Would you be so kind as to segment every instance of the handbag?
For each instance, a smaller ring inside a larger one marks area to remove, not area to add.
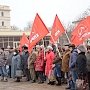
[[[85,80],[77,79],[76,82],[76,90],[88,90],[88,83],[85,82]]]
[[[54,70],[50,70],[49,73],[48,77],[49,81],[55,81]]]
[[[22,77],[23,72],[21,71],[23,70],[16,70],[16,77]]]

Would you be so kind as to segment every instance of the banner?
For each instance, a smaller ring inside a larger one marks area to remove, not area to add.
[[[54,43],[58,40],[59,36],[60,36],[65,32],[64,28],[61,23],[57,15],[56,16],[52,27],[51,34],[51,42]]]
[[[82,43],[82,42],[90,37],[90,16],[87,17],[87,18],[81,21],[73,31],[72,34],[71,42],[73,42],[73,44],[76,44],[78,45]],[[73,38],[74,38],[74,39],[73,40]],[[78,43],[76,43],[76,42],[77,42]]]
[[[28,48],[29,42],[29,41],[26,35],[25,34],[24,32],[20,41],[20,46],[19,44],[20,52],[22,50],[22,46],[26,45]]]
[[[37,41],[38,42],[48,34],[49,32],[47,28],[38,14],[37,13],[32,27],[31,33],[29,39],[29,44],[30,42],[29,47],[31,48],[36,45]]]

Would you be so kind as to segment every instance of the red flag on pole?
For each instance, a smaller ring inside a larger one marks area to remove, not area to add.
[[[51,34],[51,42],[54,43],[58,40],[59,36],[60,36],[65,32],[64,28],[61,23],[57,15],[56,16],[52,27]]]
[[[40,41],[43,37],[47,35],[49,32],[47,28],[38,14],[37,13],[32,27],[31,33],[29,39],[30,44],[29,47],[31,47],[35,46],[36,43]]]
[[[81,43],[86,39],[90,37],[90,16],[88,16],[88,17],[80,22],[74,30],[73,29],[71,41],[75,44],[79,45]],[[73,38],[74,36],[74,40]],[[77,43],[76,44],[76,42],[77,42]]]
[[[22,48],[22,46],[26,45],[28,48],[29,42],[29,41],[26,35],[25,34],[24,32],[20,41],[20,47],[19,47],[21,52]]]

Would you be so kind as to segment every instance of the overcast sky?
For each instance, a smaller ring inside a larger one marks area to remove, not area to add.
[[[23,27],[27,26],[27,23],[33,21],[36,15],[36,13],[38,13],[46,25],[47,27],[51,27],[53,23],[56,13],[57,14],[59,18],[64,25],[66,25],[70,22],[74,20],[75,20],[75,19],[79,14],[84,12],[90,5],[90,0],[0,0],[0,4],[3,5],[9,5],[11,10],[11,25],[15,25],[19,27],[19,28],[23,28]]]

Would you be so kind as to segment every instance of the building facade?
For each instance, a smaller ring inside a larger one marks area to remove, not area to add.
[[[9,6],[1,5],[0,6],[0,47],[4,47],[6,50],[7,47],[11,47],[15,48],[19,46],[20,40],[24,32],[27,36],[28,38],[30,34],[30,30],[23,31],[21,30],[15,30],[11,27],[10,22],[10,18],[11,20],[10,15],[10,7]],[[49,44],[50,36],[49,35],[44,38],[38,43],[36,44],[40,44],[40,45],[44,43],[45,47],[46,46]]]
[[[13,28],[11,28],[10,21],[11,17],[10,19],[10,7],[9,6],[1,5],[0,6],[0,47],[2,47],[7,48],[8,46],[16,48],[19,44],[21,36],[22,36],[23,32],[24,31],[17,30],[13,30]],[[30,32],[28,31],[25,32],[27,36],[28,36]]]
[[[11,29],[10,28],[10,10],[9,6],[4,6],[0,5],[0,31],[7,30]]]

